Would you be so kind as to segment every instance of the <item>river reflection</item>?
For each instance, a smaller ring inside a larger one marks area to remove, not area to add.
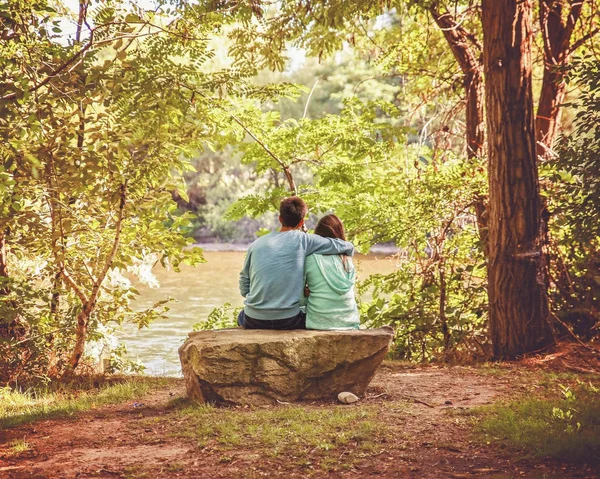
[[[160,284],[159,289],[133,283],[141,293],[135,308],[143,309],[151,307],[155,302],[170,297],[176,300],[170,303],[169,319],[153,322],[149,329],[138,330],[133,325],[126,325],[118,337],[126,344],[129,357],[140,361],[147,368],[146,373],[174,376],[181,374],[177,350],[195,323],[205,320],[212,309],[227,302],[237,307],[243,305],[243,298],[239,295],[238,284],[238,276],[243,264],[244,251],[204,251],[207,262],[195,268],[183,266],[180,274],[157,267],[154,272]],[[377,255],[356,255],[355,260],[361,280],[374,273],[387,273],[394,270],[396,262],[388,257]]]

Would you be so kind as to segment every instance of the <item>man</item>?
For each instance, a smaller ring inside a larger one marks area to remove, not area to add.
[[[307,256],[315,253],[324,254],[340,254],[353,255],[354,249],[352,244],[340,239],[326,238],[316,235],[310,235],[303,232],[304,222],[308,209],[304,201],[300,197],[292,196],[281,201],[279,220],[282,226],[279,231],[268,234],[256,240],[249,246],[239,281],[241,295],[245,297],[245,306],[238,318],[238,324],[248,329],[303,329],[305,325],[304,313],[300,313],[299,302],[304,286],[303,281],[304,263]]]

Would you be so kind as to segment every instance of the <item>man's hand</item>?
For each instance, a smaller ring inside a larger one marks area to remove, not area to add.
[[[307,285],[306,287],[305,285],[304,290],[304,295],[305,297],[309,297],[310,293],[310,291]]]

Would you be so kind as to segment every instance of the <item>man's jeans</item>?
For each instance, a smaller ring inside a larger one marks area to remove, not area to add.
[[[238,325],[243,327],[246,329],[260,329],[283,330],[306,329],[306,317],[304,312],[300,312],[298,315],[291,318],[276,320],[260,320],[248,317],[242,309],[238,317]]]

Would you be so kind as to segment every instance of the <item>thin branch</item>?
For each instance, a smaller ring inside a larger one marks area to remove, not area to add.
[[[37,338],[47,336],[55,333],[61,331],[66,330],[71,328],[71,326],[67,326],[67,327],[58,328],[47,332],[35,335],[30,336],[24,339],[13,344],[12,346],[17,346]]]
[[[87,0],[79,0],[79,13],[77,22],[77,26],[76,35],[75,39],[77,43],[80,43],[83,24],[86,23],[87,11],[88,5]]]
[[[258,138],[243,122],[232,113],[228,112],[232,119],[258,144],[281,166],[288,182],[291,191],[297,194],[297,188],[294,181],[290,171],[289,167],[272,152],[269,147]]]
[[[65,281],[71,288],[75,293],[83,304],[87,304],[87,298],[81,289],[66,270],[62,261],[59,265],[59,270],[62,276]]]
[[[57,76],[72,66],[76,66],[80,60],[88,50],[94,46],[96,47],[115,42],[119,40],[132,38],[133,39],[148,36],[155,35],[159,32],[150,32],[142,35],[141,31],[147,26],[155,27],[158,31],[167,32],[171,35],[180,36],[180,35],[148,22],[140,22],[142,25],[140,29],[140,33],[134,34],[127,34],[107,39],[94,43],[94,35],[99,30],[110,26],[121,25],[130,25],[130,22],[109,22],[104,24],[99,25],[94,28],[90,28],[90,37],[87,43],[76,53],[71,57],[63,62],[55,69],[43,80],[35,85],[28,91],[33,92],[38,90],[52,81]],[[8,101],[16,99],[20,92],[14,92],[0,97],[0,101]],[[80,12],[80,18],[78,21],[78,28],[76,35],[77,42],[81,34],[81,27],[79,24],[82,20],[89,28],[84,15],[81,19],[82,12]],[[188,37],[182,36],[183,38],[188,39]]]
[[[572,44],[570,48],[570,52],[574,52],[576,50],[589,40],[595,36],[599,33],[600,33],[600,27],[598,27],[589,32],[581,38]]]
[[[182,87],[186,88],[195,94],[200,96],[205,99],[217,108],[223,111],[229,115],[257,144],[263,148],[265,152],[275,160],[282,168],[288,182],[289,187],[291,191],[297,194],[297,189],[289,167],[278,157],[272,152],[270,148],[255,135],[238,117],[225,108],[218,104],[211,98],[193,88],[188,85],[181,83],[177,83]]]
[[[308,96],[305,106],[302,119],[305,119],[307,115],[308,107],[312,96],[319,81],[317,78]]]
[[[115,235],[110,253],[107,257],[103,268],[101,272],[98,276],[92,288],[90,296],[90,303],[94,303],[99,292],[102,283],[111,267],[119,247],[120,242],[120,238],[124,216],[124,212],[127,196],[127,181],[126,181],[120,185],[120,198],[118,216],[117,222],[115,226]]]
[[[587,349],[595,353],[599,352],[593,348],[585,344],[572,330],[568,325],[564,322],[552,311],[550,311],[551,316],[564,327],[573,338],[582,346]]]
[[[43,80],[35,85],[30,91],[36,91],[49,83],[58,75],[76,62],[85,52],[91,48],[93,44],[92,38],[88,43],[81,48],[76,54],[69,59],[64,62],[60,65]],[[13,92],[0,98],[0,100],[13,100],[17,98],[19,92]]]

